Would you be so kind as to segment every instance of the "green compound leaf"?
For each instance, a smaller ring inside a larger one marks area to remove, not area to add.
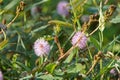
[[[49,63],[45,68],[49,73],[53,73],[54,70],[57,65],[56,63]]]
[[[54,76],[50,74],[45,74],[47,75],[41,75],[41,76],[36,78],[36,80],[64,80],[60,77]]]
[[[81,72],[79,73],[84,73],[85,71],[86,66],[79,63],[74,64],[76,65],[71,65],[67,70],[66,72],[69,73],[76,73]]]

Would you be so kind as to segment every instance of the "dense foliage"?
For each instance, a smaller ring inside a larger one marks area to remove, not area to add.
[[[5,80],[116,80],[120,79],[120,22],[120,0],[22,0],[24,1],[18,0],[0,0],[0,80],[4,79]]]

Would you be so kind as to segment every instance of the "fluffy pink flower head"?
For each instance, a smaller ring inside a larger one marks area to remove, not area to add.
[[[81,49],[84,49],[86,46],[87,42],[87,38],[84,33],[83,33],[79,31],[75,33],[74,36],[73,36],[71,41],[72,45],[75,45]],[[77,44],[76,45],[76,43],[77,43]]]
[[[69,11],[70,7],[68,6],[68,2],[66,1],[60,1],[57,6],[57,13],[62,16],[66,16],[65,17],[69,15]]]
[[[3,75],[1,71],[0,72],[0,80],[3,80]]]
[[[38,56],[41,56],[48,55],[50,51],[50,47],[49,43],[42,38],[41,39],[37,39],[34,43],[34,46],[33,46],[35,54]]]
[[[114,68],[110,70],[110,74],[114,76],[118,75],[118,71]]]

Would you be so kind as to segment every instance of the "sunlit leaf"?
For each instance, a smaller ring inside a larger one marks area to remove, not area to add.
[[[70,23],[57,20],[52,20],[47,23],[52,24],[54,24],[68,26],[66,27],[70,26],[71,28],[72,24],[70,24]]]
[[[68,74],[69,73],[79,73],[77,72],[84,73],[85,71],[85,65],[83,65],[79,63],[76,64],[71,66],[67,69]]]
[[[1,42],[0,45],[0,50],[1,50],[7,45],[8,41],[9,40],[5,40]]]
[[[3,9],[7,10],[11,9],[13,7],[19,2],[21,1],[19,0],[13,0]]]
[[[57,65],[56,63],[52,63],[48,64],[45,68],[49,73],[53,73],[54,70]]]
[[[113,23],[120,23],[120,15],[118,15],[109,22]]]
[[[50,74],[45,74],[47,75],[42,75],[39,77],[36,78],[39,80],[61,80],[63,78],[55,76],[54,78],[54,76]]]

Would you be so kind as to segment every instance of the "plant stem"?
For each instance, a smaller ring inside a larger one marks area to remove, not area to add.
[[[100,49],[102,52],[103,40],[103,31],[100,31],[99,35],[100,41]],[[102,59],[100,59],[100,72],[101,72],[103,64],[102,63]],[[101,75],[101,80],[103,79],[103,75],[105,74]]]
[[[57,35],[54,37],[54,39],[57,45],[60,52],[60,57],[64,54],[63,49],[61,46]]]
[[[100,44],[100,50],[102,50],[103,38],[103,32],[101,30],[99,34]]]
[[[70,3],[72,6],[72,10],[75,20],[74,21],[78,24],[76,25],[80,28],[78,29],[81,29],[81,27],[78,17],[77,19],[77,15],[73,5],[72,5],[72,1],[70,0]]]

